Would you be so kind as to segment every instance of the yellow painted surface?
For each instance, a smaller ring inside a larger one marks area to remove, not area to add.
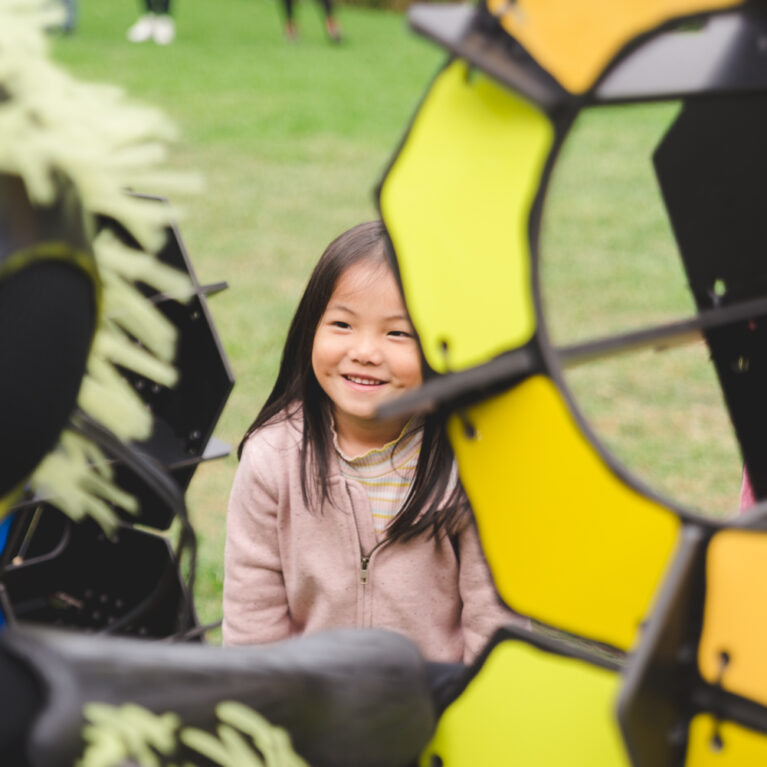
[[[440,720],[434,738],[422,756],[421,767],[429,767],[431,754],[439,754],[445,767],[601,767],[621,767],[629,765],[613,712],[620,680],[617,674],[583,662],[544,652],[520,641],[506,641],[497,646],[462,695],[449,707]]]
[[[612,59],[636,36],[651,31],[667,21],[692,14],[731,8],[742,4],[742,0],[576,0],[487,0],[488,9],[499,18],[504,29],[520,42],[540,65],[547,70],[568,90],[575,93],[584,92],[592,86]]]
[[[528,225],[530,211],[555,134],[548,117],[477,71],[468,78],[466,62],[455,61],[438,76],[424,100],[401,151],[381,188],[380,208],[396,252],[409,309],[430,365],[439,371],[462,369],[482,363],[502,352],[525,344],[533,335],[536,324],[532,294]],[[448,343],[447,365],[441,342]]]
[[[729,654],[729,661],[721,676],[721,684],[726,690],[767,705],[767,601],[765,594],[767,579],[767,533],[743,530],[724,530],[714,535],[709,546],[706,564],[706,592],[703,629],[699,646],[699,665],[702,677],[713,684],[720,678],[722,652]]]
[[[483,545],[497,586],[505,601],[516,610],[568,631],[629,649],[650,605],[676,544],[681,521],[675,514],[627,486],[606,465],[580,431],[551,380],[539,375],[528,379],[510,391],[467,410],[465,414],[478,431],[478,438],[468,440],[456,416],[448,427],[462,478],[475,512]]]
[[[717,723],[710,714],[699,714],[693,718],[689,730],[689,739],[685,767],[759,767],[767,763],[767,736],[727,721]],[[721,740],[721,748],[712,743],[713,737],[717,732]]]

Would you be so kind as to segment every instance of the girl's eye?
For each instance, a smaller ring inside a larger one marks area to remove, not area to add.
[[[351,327],[349,323],[342,321],[335,321],[331,322],[332,327],[336,327],[344,329],[348,329]]]
[[[390,331],[388,335],[396,337],[400,337],[411,338],[413,337],[411,333],[404,331]]]

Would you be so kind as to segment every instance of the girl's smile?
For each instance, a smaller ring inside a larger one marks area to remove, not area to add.
[[[387,382],[378,379],[374,379],[366,377],[347,375],[342,375],[346,380],[353,384],[369,388],[375,386],[379,386]]]
[[[416,339],[393,274],[387,266],[376,260],[364,260],[350,267],[341,275],[316,330],[312,350],[312,367],[318,382],[331,401],[337,433],[341,441],[358,440],[358,436],[364,435],[369,444],[382,444],[397,437],[404,422],[380,422],[375,419],[375,412],[384,401],[422,384],[421,361]]]

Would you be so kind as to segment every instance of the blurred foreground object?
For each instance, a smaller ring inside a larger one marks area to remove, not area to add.
[[[413,27],[447,49],[452,56],[430,87],[379,190],[380,209],[395,250],[408,307],[435,375],[420,389],[381,409],[384,417],[437,410],[450,416],[451,440],[497,586],[508,606],[551,627],[552,637],[531,638],[510,630],[499,634],[474,668],[465,690],[446,711],[423,761],[446,765],[692,765],[761,763],[767,751],[767,668],[750,648],[764,645],[762,598],[748,588],[767,579],[759,508],[748,530],[701,516],[640,483],[598,442],[563,381],[562,369],[603,356],[705,338],[732,423],[759,498],[767,498],[767,336],[767,236],[763,212],[767,203],[765,132],[767,125],[767,4],[734,0],[625,0],[621,2],[524,0],[508,3],[489,0],[476,6],[415,5],[409,13]],[[547,188],[558,155],[579,112],[584,108],[674,99],[682,108],[651,158],[698,313],[669,323],[564,347],[552,346],[541,301],[538,244]],[[754,623],[734,618],[749,611]]]
[[[118,89],[77,83],[48,61],[46,31],[58,17],[48,3],[18,0],[2,6],[0,29],[0,352],[6,373],[0,385],[0,430],[4,436],[0,465],[0,517],[6,517],[0,560],[0,621],[12,624],[22,620],[107,632],[163,637],[188,631],[194,623],[192,596],[178,572],[181,552],[190,550],[189,580],[194,578],[194,535],[186,515],[183,493],[200,461],[228,453],[211,434],[234,382],[207,309],[206,296],[226,285],[200,286],[193,272],[169,207],[162,199],[127,193],[130,186],[185,187],[195,180],[158,170],[173,130],[157,112],[130,104]],[[175,555],[165,537],[133,528],[137,524],[165,532],[177,516],[181,521]]]

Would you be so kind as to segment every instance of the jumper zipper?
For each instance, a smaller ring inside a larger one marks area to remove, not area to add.
[[[360,581],[362,585],[367,585],[369,578],[369,563],[374,552],[380,547],[388,541],[384,540],[377,543],[375,547],[368,554],[361,557]]]

